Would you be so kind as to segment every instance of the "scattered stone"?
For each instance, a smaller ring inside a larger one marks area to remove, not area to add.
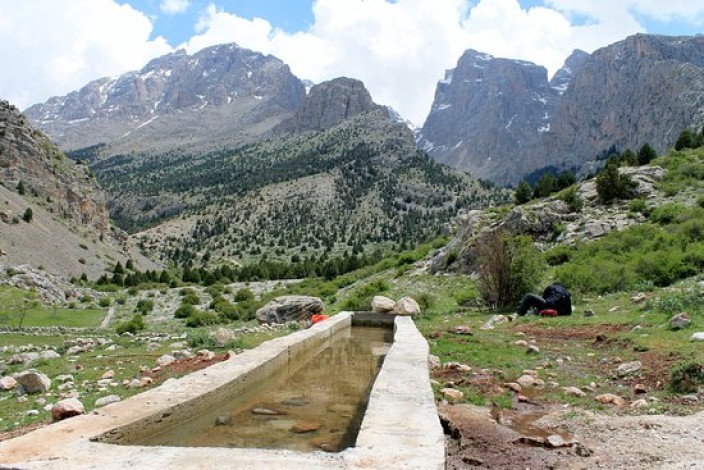
[[[262,407],[258,407],[251,410],[251,413],[255,415],[270,416],[276,416],[285,415],[286,413],[280,411]]]
[[[13,377],[9,376],[5,376],[0,378],[0,391],[5,391],[14,389],[17,385],[17,382]]]
[[[17,397],[17,402],[20,403],[24,403],[28,402],[28,398],[26,396],[22,395]]]
[[[504,315],[494,315],[479,329],[486,330],[494,329],[496,325],[509,322],[508,318]]]
[[[527,347],[528,345],[527,341],[523,340],[516,340],[514,344],[519,347]]]
[[[583,316],[588,318],[589,317],[594,317],[595,315],[594,311],[592,310],[585,310]]]
[[[101,407],[114,403],[121,401],[120,397],[116,395],[107,395],[109,396],[102,397],[96,400],[95,402],[95,406],[97,407]]]
[[[206,361],[210,361],[214,359],[215,357],[215,353],[211,351],[207,350],[200,350],[198,351],[197,352],[197,356],[202,360]]]
[[[621,378],[631,375],[639,374],[642,368],[642,363],[639,361],[634,361],[632,362],[624,363],[618,366],[614,372],[614,376]]]
[[[220,327],[211,335],[214,340],[218,346],[222,347],[231,342],[236,338],[236,334],[230,329],[224,327]]]
[[[586,393],[579,388],[577,387],[563,387],[564,392],[568,395],[570,395],[580,397],[585,397]]]
[[[125,386],[130,389],[139,388],[142,386],[140,380],[135,378],[136,379],[133,379]]]
[[[595,452],[591,449],[582,444],[576,444],[575,448],[575,452],[578,456],[586,458],[591,457],[594,453]]]
[[[457,370],[465,372],[467,372],[472,371],[471,366],[457,362],[448,362],[444,364],[443,368],[447,370]]]
[[[41,398],[36,399],[35,403],[38,405],[42,406],[46,404],[47,403],[46,399],[39,397]]]
[[[683,403],[686,404],[698,404],[700,400],[698,396],[696,395],[686,395],[681,398]]]
[[[63,383],[71,381],[71,382],[75,380],[74,379],[73,375],[69,374],[63,374],[55,377],[55,381]]]
[[[85,409],[82,403],[77,398],[70,398],[57,402],[51,409],[52,416],[55,421],[58,421],[85,413]]]
[[[61,356],[59,353],[54,350],[49,350],[43,351],[39,354],[39,358],[45,360],[60,358]]]
[[[112,379],[114,378],[115,374],[114,370],[110,369],[101,375],[101,379]]]
[[[308,433],[317,431],[322,425],[316,422],[306,421],[298,421],[290,430],[295,433],[300,434]]]
[[[15,378],[18,384],[22,386],[26,393],[32,394],[37,393],[45,393],[50,389],[51,381],[46,375],[34,369],[30,369],[20,373]]]
[[[613,404],[618,407],[622,407],[626,405],[626,401],[623,397],[610,393],[605,393],[607,394],[602,394],[595,397],[595,400],[603,404]]]
[[[615,306],[611,308],[608,311],[613,313],[614,312],[618,311],[620,308],[620,306]]]
[[[670,329],[675,330],[679,330],[685,328],[691,324],[691,320],[686,313],[680,313],[673,316],[669,321],[669,325]]]
[[[633,390],[634,394],[643,394],[647,393],[647,387],[643,384],[639,384],[641,383],[634,385]]]
[[[232,424],[233,420],[231,416],[229,415],[221,415],[216,418],[215,423],[216,426],[228,426]]]
[[[410,297],[401,297],[396,304],[394,309],[394,313],[401,316],[413,316],[420,315],[421,311],[419,304],[415,300]]]
[[[634,401],[630,404],[630,408],[635,409],[643,408],[648,406],[649,404],[647,400],[643,399],[639,399]]]
[[[633,303],[637,303],[637,304],[641,303],[647,299],[647,298],[646,294],[641,292],[634,296],[630,299]]]
[[[518,394],[517,397],[516,396],[518,402],[526,403],[530,402],[529,398],[524,395],[520,394]]]
[[[690,339],[692,341],[697,341],[699,342],[704,341],[704,332],[696,332],[698,333],[694,333]]]
[[[509,389],[516,393],[520,393],[522,392],[522,388],[520,384],[513,382],[509,382],[511,383],[504,383],[503,385]]]
[[[428,366],[430,370],[435,370],[439,369],[443,366],[439,357],[434,355],[429,355],[428,358]]]
[[[536,378],[532,375],[528,374],[524,374],[515,381],[522,387],[532,387],[536,385]]]
[[[445,399],[449,402],[454,404],[464,402],[464,393],[459,390],[452,388],[444,388],[440,390],[440,391]]]
[[[529,354],[536,354],[540,352],[540,350],[536,345],[530,344],[532,345],[528,345],[526,351]]]
[[[165,354],[158,358],[156,362],[157,362],[158,366],[163,367],[167,366],[175,362],[176,358],[175,357],[171,355]]]
[[[545,440],[547,447],[556,448],[568,447],[574,445],[574,442],[565,440],[562,436],[555,434],[548,436]]]
[[[393,300],[387,297],[383,296],[374,296],[371,306],[372,312],[377,313],[391,313],[394,311],[396,304]]]
[[[26,413],[27,416],[35,416],[39,415],[40,412],[38,410],[32,409],[30,411],[29,409]]]
[[[460,335],[473,335],[473,332],[472,332],[470,327],[462,325],[460,325],[453,327],[450,331],[450,333],[452,333]]]

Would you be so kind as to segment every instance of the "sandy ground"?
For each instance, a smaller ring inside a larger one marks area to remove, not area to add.
[[[559,408],[547,409],[523,404],[515,409],[506,411],[469,405],[440,406],[439,411],[448,435],[447,444],[448,453],[447,468],[451,470],[476,468],[499,469],[592,469],[596,468],[615,469],[704,469],[704,412],[684,417],[657,415],[631,416],[600,415],[589,412]],[[554,448],[545,443],[549,435],[560,444],[554,436],[560,436],[566,446]]]

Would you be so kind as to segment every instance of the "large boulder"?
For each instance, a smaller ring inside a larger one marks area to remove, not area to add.
[[[49,389],[51,385],[51,381],[48,376],[34,369],[30,369],[20,373],[15,378],[18,384],[22,386],[25,391],[30,394],[37,393],[46,393]]]
[[[309,320],[312,315],[322,313],[324,305],[320,298],[307,296],[283,296],[276,298],[261,308],[256,311],[256,318],[260,323],[273,324],[271,323],[281,324],[293,321]]]
[[[391,299],[387,297],[383,296],[374,296],[372,302],[372,312],[377,313],[392,313],[396,305],[396,303]]]
[[[394,309],[394,313],[398,315],[405,316],[415,316],[421,314],[421,309],[419,305],[415,300],[410,297],[401,297],[396,304]]]

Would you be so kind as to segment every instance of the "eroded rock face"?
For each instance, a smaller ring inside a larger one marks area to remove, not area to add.
[[[16,188],[21,181],[26,194],[36,195],[47,203],[52,210],[78,224],[90,227],[103,234],[107,233],[109,225],[105,194],[99,189],[87,166],[79,165],[70,160],[42,133],[31,127],[26,117],[14,106],[5,101],[0,100],[0,182],[9,188]]]
[[[362,113],[383,108],[373,102],[371,95],[361,81],[345,77],[341,77],[313,86],[301,107],[291,119],[282,125],[282,130],[291,130],[304,131],[308,130],[317,131],[325,130],[334,127],[343,121]]]
[[[372,312],[377,313],[388,313],[393,312],[396,304],[393,300],[387,297],[383,296],[374,296],[372,302]]]
[[[470,49],[464,53],[453,70],[449,70],[437,86],[433,105],[420,134],[419,145],[439,161],[498,183],[515,183],[531,172],[551,166],[558,169],[587,168],[596,158],[629,148],[636,150],[647,141],[661,154],[674,144],[680,131],[685,128],[700,130],[704,120],[704,37],[676,37],[638,34],[589,54],[577,50],[549,82],[544,68],[527,62],[497,58]]]
[[[293,321],[309,320],[312,315],[322,313],[324,305],[320,298],[307,296],[282,296],[275,299],[256,311],[256,317],[259,322],[269,324],[274,323],[278,324],[287,323]]]

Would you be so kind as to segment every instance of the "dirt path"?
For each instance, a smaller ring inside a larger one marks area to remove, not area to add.
[[[611,416],[559,408],[539,409],[526,405],[498,413],[496,409],[466,405],[440,406],[439,413],[448,434],[447,446],[448,450],[447,469],[454,469],[557,469],[584,470],[597,468],[638,470],[653,469],[704,469],[704,412],[685,417],[659,415],[643,416]],[[555,442],[559,447],[552,447],[549,442]]]
[[[99,328],[108,328],[109,325],[114,315],[115,311],[115,306],[110,306],[108,311],[105,317],[101,323]]]

